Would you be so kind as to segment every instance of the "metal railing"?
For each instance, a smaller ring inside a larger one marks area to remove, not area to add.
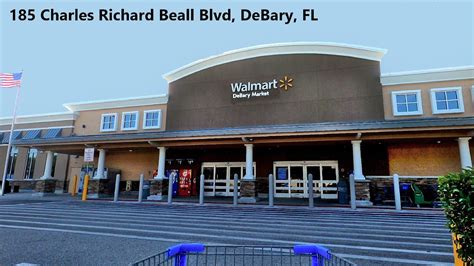
[[[345,259],[339,257],[333,254],[327,249],[321,246],[315,245],[296,245],[292,247],[252,246],[207,246],[197,243],[190,243],[173,246],[165,251],[131,264],[135,266],[162,265],[178,266],[193,265],[286,265],[336,265],[347,266],[355,264]]]

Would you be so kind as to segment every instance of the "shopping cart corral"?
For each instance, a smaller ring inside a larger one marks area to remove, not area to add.
[[[132,266],[167,265],[171,266],[200,265],[279,265],[289,265],[314,265],[336,265],[347,266],[355,264],[345,259],[339,257],[333,254],[327,249],[318,245],[296,245],[292,247],[256,246],[220,246],[206,245],[198,243],[186,243],[173,246],[165,251],[131,264]]]

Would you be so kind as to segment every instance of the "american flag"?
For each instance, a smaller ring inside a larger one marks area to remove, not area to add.
[[[15,87],[19,87],[21,83],[21,81],[22,73],[0,73],[0,87],[7,88]]]

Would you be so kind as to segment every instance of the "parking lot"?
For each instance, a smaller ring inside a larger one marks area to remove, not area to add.
[[[210,244],[291,246],[296,243],[313,243],[322,244],[338,255],[362,265],[450,264],[453,260],[450,236],[441,211],[411,211],[395,212],[391,210],[365,209],[354,211],[348,209],[323,207],[311,209],[304,207],[283,207],[245,206],[233,207],[227,204],[209,204],[202,206],[189,203],[180,203],[170,206],[163,204],[114,203],[106,201],[94,201],[82,202],[61,197],[42,198],[38,199],[8,195],[0,199],[0,256],[2,265],[25,263],[48,265],[124,265],[156,253],[173,244],[184,242],[199,242]]]

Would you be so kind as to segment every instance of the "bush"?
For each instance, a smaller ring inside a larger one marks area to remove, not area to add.
[[[474,171],[471,167],[470,169],[465,169],[459,173],[452,173],[439,178],[439,186],[438,191],[447,219],[447,225],[452,233],[456,235],[454,242],[458,247],[457,252],[460,259],[468,265],[473,264],[474,250]]]

